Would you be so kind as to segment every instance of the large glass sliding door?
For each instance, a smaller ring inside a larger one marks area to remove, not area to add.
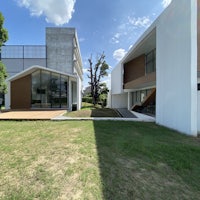
[[[61,103],[61,107],[63,107],[63,108],[67,107],[68,103],[68,97],[69,99],[68,94],[68,80],[69,78],[65,76],[61,75],[61,92],[60,97]]]
[[[32,108],[67,108],[68,106],[68,81],[69,77],[67,76],[61,75],[57,73],[53,73],[48,71],[43,70],[39,70],[33,73],[32,74]]]
[[[41,73],[41,83],[40,87],[41,107],[44,108],[49,108],[51,107],[50,100],[50,72],[42,70]]]
[[[52,73],[51,76],[51,104],[52,108],[59,108],[61,107],[60,103],[61,105],[60,98],[60,75],[55,73]]]
[[[37,108],[41,106],[41,98],[39,90],[40,90],[40,79],[41,81],[40,74],[40,70],[37,71],[33,73],[32,74],[32,99],[31,104],[33,108]]]

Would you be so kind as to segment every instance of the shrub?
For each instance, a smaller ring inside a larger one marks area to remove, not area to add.
[[[82,98],[82,102],[91,103],[92,103],[92,97],[87,96]]]

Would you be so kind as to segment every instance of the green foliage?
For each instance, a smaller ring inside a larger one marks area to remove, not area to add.
[[[106,83],[102,83],[101,85],[100,83],[100,91],[99,100],[101,104],[102,107],[105,107],[107,104],[107,98],[109,90],[108,89]]]
[[[6,70],[4,65],[0,60],[0,93],[6,93],[7,91],[7,87],[5,81],[5,80],[7,77],[7,75]]]
[[[7,77],[6,69],[3,63],[0,60],[0,93],[6,93],[7,91],[7,87],[5,81],[5,80]],[[4,18],[1,12],[0,13],[0,55],[1,53],[1,48],[8,39],[8,32],[4,27],[3,29]],[[0,57],[1,59],[1,54]]]
[[[108,75],[107,71],[109,68],[109,67],[105,60],[105,56],[103,52],[100,56],[97,56],[97,59],[96,64],[93,64],[92,58],[88,59],[89,64],[89,68],[88,70],[90,74],[89,73],[88,77],[90,80],[89,85],[90,83],[91,89],[91,95],[93,99],[93,104],[96,105],[98,103],[99,97],[101,93],[101,79],[106,76]]]
[[[88,96],[82,98],[82,102],[90,103],[94,103],[91,101],[93,100],[92,97]]]
[[[4,18],[1,12],[0,13],[0,47],[4,45],[4,44],[8,39],[8,32],[4,27],[3,29]]]

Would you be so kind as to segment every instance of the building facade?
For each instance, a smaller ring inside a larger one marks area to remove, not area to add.
[[[46,108],[64,108],[70,110],[75,108],[80,109],[81,105],[82,77],[83,74],[82,69],[82,63],[80,50],[76,30],[73,28],[46,28],[46,45],[17,45],[13,46],[11,45],[2,47],[2,61],[6,66],[9,77],[8,80],[8,93],[5,99],[5,105],[7,109],[23,109]]]
[[[112,72],[111,77],[111,107],[123,107],[138,112],[155,115],[156,123],[190,135],[197,135],[200,130],[200,92],[198,86],[200,82],[200,13],[200,0],[182,0],[180,5],[180,0],[172,0],[171,4],[160,15],[144,33],[115,68]]]

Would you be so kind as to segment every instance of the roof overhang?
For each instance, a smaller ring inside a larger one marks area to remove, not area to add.
[[[152,50],[156,48],[156,27],[157,19],[143,34],[138,40],[132,47],[125,56],[122,60],[121,63],[124,64],[143,54],[147,54],[148,53]]]
[[[61,72],[59,71],[44,67],[36,65],[34,66],[32,66],[21,72],[7,79],[7,81],[11,82],[12,81],[19,79],[28,75],[38,70],[44,70],[50,72],[56,73],[67,76],[74,78],[77,78],[77,75],[70,74]]]

